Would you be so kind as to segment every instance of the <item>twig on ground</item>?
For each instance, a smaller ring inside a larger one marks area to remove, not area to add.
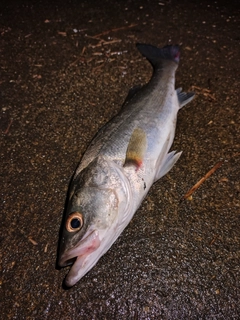
[[[38,243],[33,239],[29,236],[28,239],[32,244],[36,246]]]
[[[135,26],[137,26],[137,24],[130,24],[130,25],[122,27],[112,29],[108,30],[96,35],[92,36],[94,38],[99,38],[99,37],[107,34],[111,32],[115,32],[121,30],[134,27]]]
[[[216,101],[216,99],[215,94],[211,92],[211,90],[204,88],[202,88],[197,86],[193,86],[190,88],[194,91],[196,91],[200,94],[201,94],[206,97],[212,99],[210,100]]]
[[[8,134],[10,128],[12,124],[13,120],[11,119],[8,125],[6,131],[5,129],[4,134]]]
[[[188,198],[192,195],[192,193],[196,191],[204,181],[208,178],[221,166],[223,162],[221,161],[217,163],[216,163],[213,168],[208,171],[206,175],[202,178],[181,198],[181,202],[182,201]]]

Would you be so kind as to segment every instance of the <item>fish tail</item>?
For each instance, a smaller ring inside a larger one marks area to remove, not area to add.
[[[139,43],[136,45],[141,54],[148,59],[151,64],[152,64],[154,68],[162,66],[163,62],[163,60],[168,60],[173,61],[178,64],[180,59],[180,49],[178,45],[168,45],[162,48],[159,48],[151,45],[143,44],[139,44]]]

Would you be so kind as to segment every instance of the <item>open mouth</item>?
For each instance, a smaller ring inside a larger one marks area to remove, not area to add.
[[[99,247],[101,242],[99,238],[99,233],[96,229],[87,233],[83,239],[81,239],[75,247],[65,252],[61,257],[59,261],[59,266],[64,267],[68,266],[72,264],[72,266],[65,280],[65,284],[69,287],[73,286],[88,270],[87,262],[90,255],[93,252]]]
[[[64,267],[65,267],[74,263],[82,256],[85,256],[96,250],[99,247],[100,243],[99,234],[97,230],[92,230],[94,231],[89,232],[84,238],[79,241],[75,247],[65,252],[61,257],[59,261],[59,266]]]

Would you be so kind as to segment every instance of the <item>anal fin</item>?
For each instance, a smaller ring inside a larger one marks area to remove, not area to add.
[[[186,93],[187,92],[182,92],[182,88],[178,88],[177,90],[176,88],[176,92],[177,94],[180,107],[181,108],[187,104],[194,98],[195,94],[194,92],[190,92]]]

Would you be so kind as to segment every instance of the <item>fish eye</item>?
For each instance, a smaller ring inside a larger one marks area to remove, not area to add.
[[[75,232],[81,229],[83,225],[83,216],[82,214],[78,212],[73,212],[75,213],[70,214],[66,222],[66,228],[68,232]]]

